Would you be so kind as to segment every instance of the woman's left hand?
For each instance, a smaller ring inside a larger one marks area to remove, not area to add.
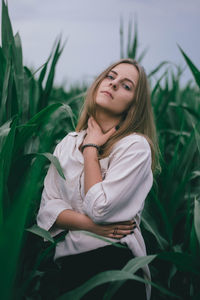
[[[91,117],[88,119],[88,123],[87,134],[83,142],[83,146],[85,144],[92,143],[97,145],[100,146],[104,145],[107,141],[116,131],[115,127],[112,127],[108,132],[104,133],[103,133],[101,128],[98,124],[94,119],[95,118]]]

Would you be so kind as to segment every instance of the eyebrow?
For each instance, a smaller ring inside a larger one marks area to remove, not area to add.
[[[132,83],[135,88],[135,83],[131,80],[128,78],[124,78],[124,80],[126,80]],[[112,72],[117,75],[119,74],[115,71],[114,70],[110,70],[110,72]]]

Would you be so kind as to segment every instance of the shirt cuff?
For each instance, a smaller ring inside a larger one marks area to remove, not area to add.
[[[107,205],[106,204],[106,200],[102,186],[102,182],[100,182],[95,184],[88,190],[88,191],[84,199],[83,206],[84,213],[88,215],[95,223],[98,223],[103,222],[102,216],[106,213],[107,209],[106,210]],[[98,206],[97,203],[98,203],[99,203]],[[99,199],[102,198],[101,200]]]

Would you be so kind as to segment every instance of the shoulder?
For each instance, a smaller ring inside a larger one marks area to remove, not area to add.
[[[69,142],[70,142],[70,143],[74,141],[74,143],[77,139],[81,139],[84,134],[85,134],[85,130],[81,130],[83,131],[77,132],[76,131],[70,132],[64,136],[61,140],[57,145],[64,145]]]
[[[147,170],[151,171],[152,157],[151,148],[147,139],[145,136],[135,133],[134,133],[122,138],[114,144],[114,145],[110,154],[110,165],[114,166],[119,165],[126,166],[127,170],[134,169],[135,169],[135,167],[139,165],[144,167],[146,165],[145,170]]]
[[[139,150],[152,153],[151,152],[151,150],[149,142],[148,142],[146,137],[144,135],[136,133],[133,133],[129,135],[122,138],[114,144],[112,151],[113,152],[117,152],[115,151],[122,150],[120,151],[126,150],[126,151],[130,149],[130,151],[137,150]]]
[[[71,137],[75,137],[77,133],[75,132],[72,132],[68,133],[58,142],[56,147],[61,147],[67,143],[70,138],[71,140]]]
[[[77,141],[77,139],[80,139],[84,132],[83,131],[79,132],[73,131],[75,132],[70,132],[65,135],[57,144],[54,151],[55,151],[56,154],[59,154],[63,151],[61,150],[69,149],[69,147],[74,147]]]
[[[75,131],[74,132],[70,132],[65,135],[60,142],[61,143],[65,143],[67,140],[72,138],[72,139],[77,137],[80,133]]]

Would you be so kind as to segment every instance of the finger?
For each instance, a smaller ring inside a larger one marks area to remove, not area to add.
[[[112,136],[116,131],[115,127],[111,128],[107,133],[105,133],[106,138],[108,138]]]
[[[91,126],[92,126],[91,116],[88,120],[88,125]]]
[[[135,223],[124,225],[125,224],[121,224],[117,223],[119,224],[114,224],[110,226],[112,229],[118,228],[121,229],[130,229],[134,227],[135,226],[136,226],[138,225],[134,222]]]
[[[107,237],[116,239],[120,239],[124,237],[124,235],[118,234],[114,235],[113,232],[111,235],[110,233]]]
[[[101,128],[97,122],[92,116],[91,118],[91,122],[93,127],[95,127],[95,126],[102,131]]]
[[[125,236],[130,234],[134,233],[134,229],[130,229],[132,230],[119,230],[117,233],[117,234]]]
[[[125,221],[112,224],[117,226],[118,224],[125,225],[130,225],[135,223],[136,224],[135,220],[133,219],[134,220]]]
[[[133,224],[134,225],[121,225],[117,227],[116,227],[113,229],[118,228],[118,230],[132,230],[137,227],[137,226]]]

